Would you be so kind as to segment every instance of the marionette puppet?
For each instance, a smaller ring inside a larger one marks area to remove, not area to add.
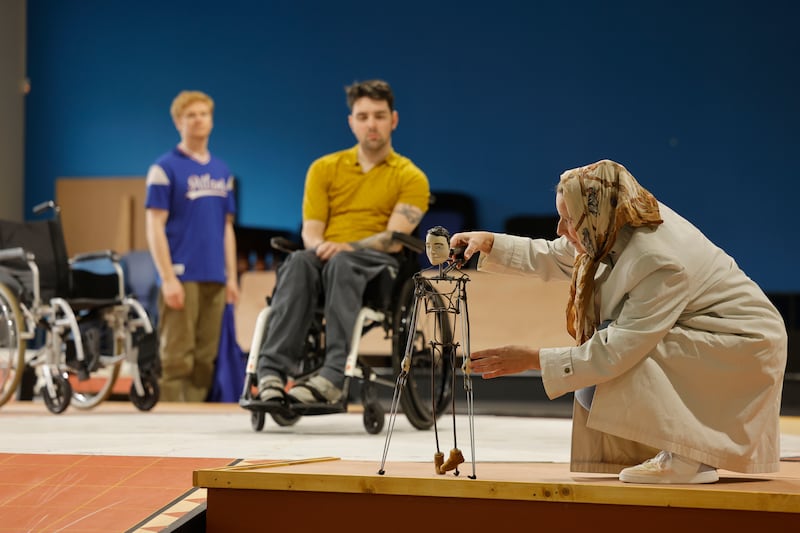
[[[469,320],[466,295],[466,284],[470,279],[461,269],[465,261],[463,248],[451,250],[449,230],[441,226],[436,226],[428,230],[425,242],[426,254],[432,267],[414,275],[415,290],[409,329],[416,332],[419,313],[422,308],[426,314],[434,313],[434,334],[430,344],[432,360],[447,357],[445,364],[451,364],[452,390],[455,390],[457,352],[461,347],[463,363],[461,367],[466,395],[472,462],[472,479],[476,478],[475,463],[473,391],[469,363],[470,352],[469,339]],[[413,348],[413,335],[409,335],[403,360],[394,391],[386,440],[379,472],[382,476],[401,396],[406,385],[412,364]],[[455,397],[453,397],[453,446],[446,460],[440,449],[435,398],[431,399],[436,445],[434,460],[435,473],[442,475],[453,469],[456,476],[460,474],[458,466],[465,461],[462,451],[457,446],[455,415]],[[453,324],[457,323],[460,314],[462,343],[453,342],[454,334],[449,341],[442,338],[442,324],[451,319]],[[435,371],[436,365],[431,363],[431,372]],[[431,269],[436,269],[434,275],[429,275]]]

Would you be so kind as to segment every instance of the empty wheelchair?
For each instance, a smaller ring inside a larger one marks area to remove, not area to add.
[[[412,363],[404,393],[400,400],[402,409],[410,423],[417,429],[429,429],[450,404],[453,396],[453,368],[449,361],[433,348],[434,334],[446,342],[452,341],[454,325],[446,320],[434,323],[433,315],[420,317],[411,331],[415,285],[412,278],[419,271],[418,254],[424,250],[424,242],[404,234],[395,233],[393,237],[405,246],[399,257],[400,269],[394,279],[387,273],[369,283],[354,329],[344,374],[346,378],[340,403],[330,405],[308,406],[295,403],[285,403],[279,409],[260,401],[257,395],[256,363],[269,319],[269,296],[266,307],[258,314],[246,367],[246,377],[239,405],[251,411],[251,426],[256,431],[262,431],[267,412],[278,426],[292,426],[303,416],[347,412],[350,385],[355,380],[359,381],[364,427],[368,433],[378,434],[385,424],[385,411],[378,397],[377,385],[394,389],[409,340],[413,349]],[[292,379],[299,383],[314,375],[322,366],[325,355],[325,319],[320,305],[305,340],[304,355]],[[360,338],[374,328],[381,328],[385,340],[390,343],[390,355],[363,354],[359,352]],[[297,249],[298,245],[289,243],[284,239],[274,239],[273,247],[286,251]],[[430,283],[426,287],[435,299],[440,297]]]
[[[82,254],[68,260],[57,204],[47,201],[33,209],[36,214],[52,211],[52,219],[23,223],[0,220],[0,407],[12,398],[20,383],[23,372],[29,367],[35,372],[46,408],[53,413],[61,413],[70,405],[84,409],[95,407],[111,394],[123,363],[128,363],[132,381],[129,398],[139,410],[149,410],[157,403],[159,395],[158,378],[160,371],[155,333],[145,310],[138,301],[125,295],[123,272],[117,255],[111,251]]]

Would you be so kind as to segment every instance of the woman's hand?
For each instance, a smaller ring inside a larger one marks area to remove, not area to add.
[[[494,233],[483,231],[475,231],[471,232],[463,232],[454,234],[450,240],[450,248],[465,247],[464,255],[465,261],[470,259],[476,252],[490,253],[494,243]]]
[[[522,346],[510,345],[473,352],[470,357],[470,370],[475,373],[482,374],[484,379],[488,379],[521,372],[528,370],[540,370],[539,349]]]

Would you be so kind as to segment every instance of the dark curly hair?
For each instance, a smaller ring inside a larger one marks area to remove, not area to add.
[[[374,100],[382,101],[386,101],[390,110],[394,111],[394,96],[390,85],[386,82],[382,80],[367,80],[369,81],[356,82],[345,88],[348,107],[352,110],[355,101],[363,97],[367,97]]]

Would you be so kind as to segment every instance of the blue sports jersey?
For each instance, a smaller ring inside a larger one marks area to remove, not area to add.
[[[233,191],[233,179],[227,166],[223,161],[212,156],[207,164],[202,164],[175,148],[158,159],[148,172],[145,207],[169,210],[166,226],[166,234],[175,273],[181,281],[213,282],[226,283],[225,267],[224,234],[226,215],[236,213]]]

